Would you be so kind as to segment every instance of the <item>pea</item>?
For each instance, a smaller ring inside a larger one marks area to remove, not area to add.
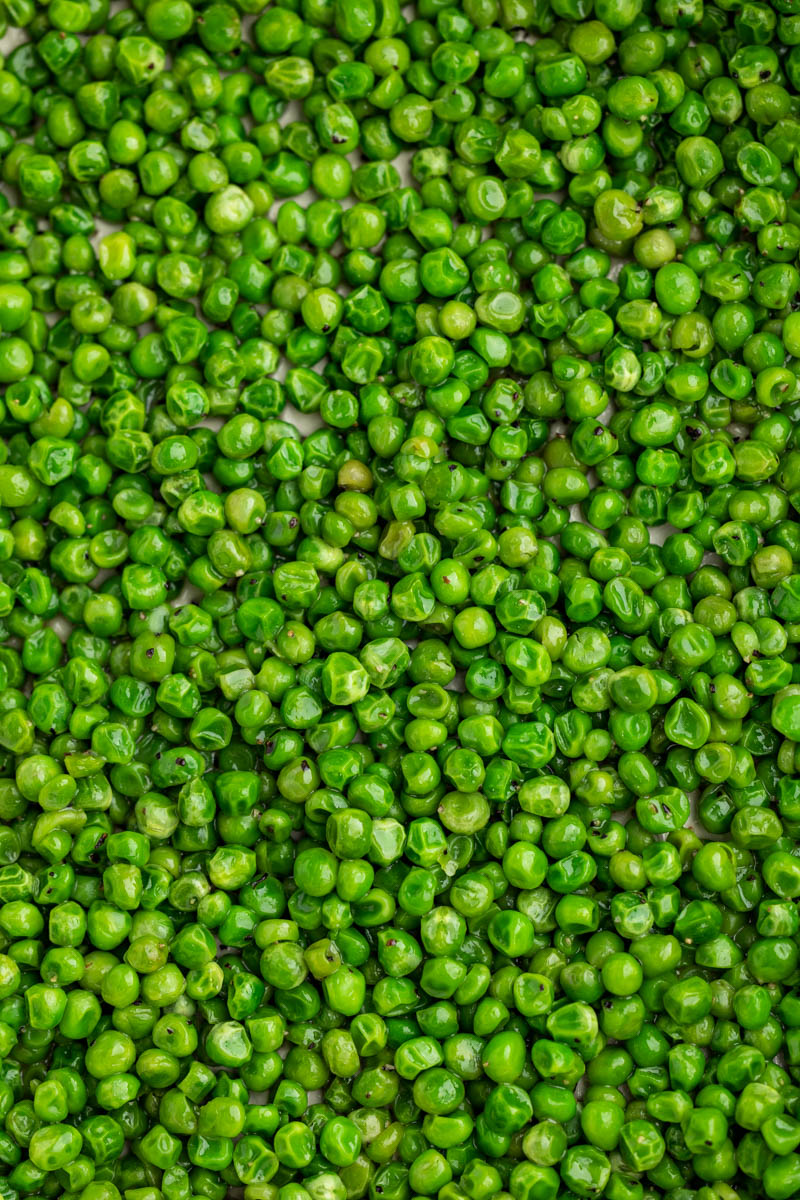
[[[0,1149],[12,1191],[47,1192],[52,1171],[69,1193],[222,1197],[226,1186],[286,1191],[285,1200],[421,1195],[635,1198],[640,1174],[654,1193],[761,1187],[774,1200],[797,1192],[797,912],[797,631],[800,627],[797,416],[796,17],[754,4],[711,15],[695,3],[503,3],[469,0],[461,7],[311,1],[284,8],[158,0],[115,13],[77,0],[57,0],[41,13],[16,0],[1,67],[0,340],[0,938]]]

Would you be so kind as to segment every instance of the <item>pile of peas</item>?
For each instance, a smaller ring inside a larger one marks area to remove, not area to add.
[[[401,9],[398,0],[131,0],[2,0],[0,91],[0,1200],[781,1200],[800,1190],[800,0],[422,0]]]

